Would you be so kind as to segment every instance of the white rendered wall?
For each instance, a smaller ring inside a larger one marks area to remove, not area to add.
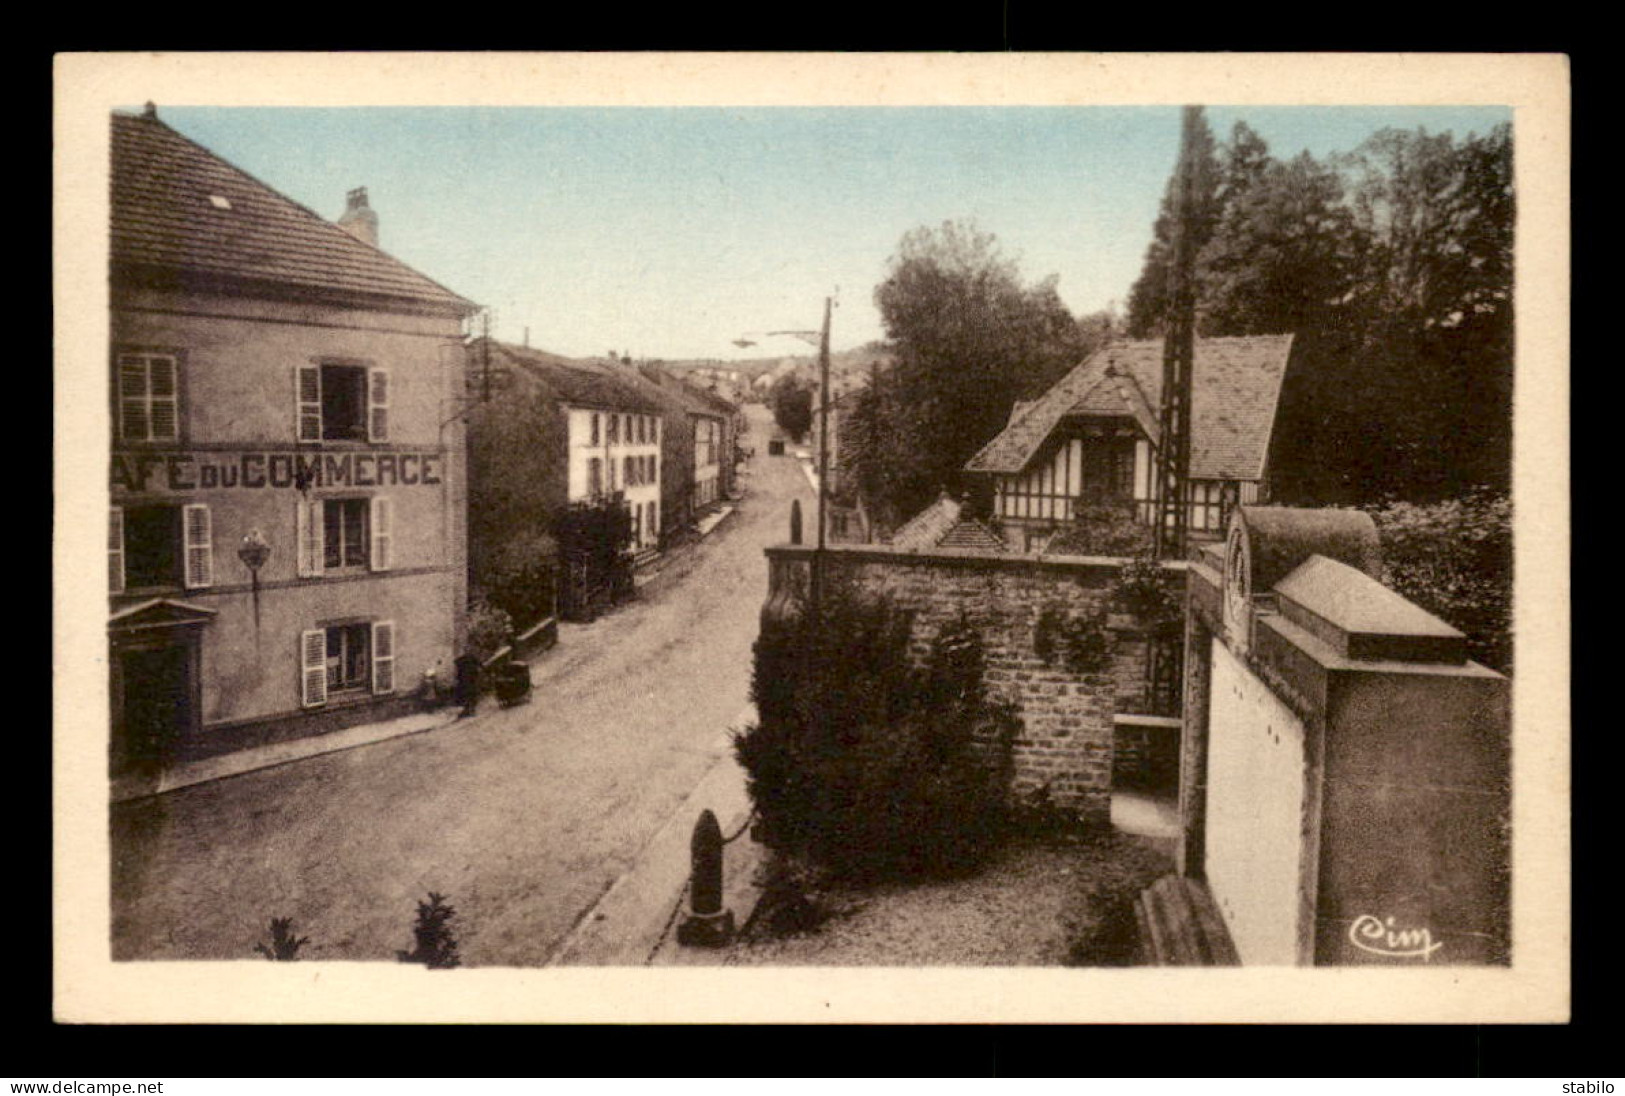
[[[1300,720],[1217,639],[1212,642],[1212,667],[1206,836],[1206,870],[1209,885],[1244,965],[1298,965],[1299,873],[1303,853],[1302,818],[1304,799],[1304,729]]]

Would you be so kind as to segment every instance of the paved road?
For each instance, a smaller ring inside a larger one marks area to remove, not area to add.
[[[290,916],[309,942],[302,959],[387,960],[410,945],[416,901],[433,889],[457,907],[464,965],[541,965],[726,749],[725,733],[747,702],[751,648],[767,586],[762,546],[786,538],[789,499],[813,494],[792,458],[767,457],[765,410],[755,407],[750,440],[758,451],[738,513],[644,587],[642,598],[589,626],[565,626],[559,646],[533,664],[534,700],[524,707],[497,709],[433,732],[310,759],[118,806],[113,812],[113,955],[117,959],[251,958],[271,916]]]

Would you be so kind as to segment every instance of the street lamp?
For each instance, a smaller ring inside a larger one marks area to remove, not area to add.
[[[256,644],[259,637],[260,610],[258,574],[270,557],[271,549],[262,532],[258,528],[254,528],[242,537],[238,553],[240,561],[251,571],[251,588]]]
[[[825,297],[822,329],[818,331],[791,330],[754,333],[769,336],[787,335],[799,338],[818,347],[820,376],[819,391],[819,433],[817,491],[817,533],[809,593],[809,607],[814,620],[818,618],[821,606],[822,577],[826,538],[826,525],[828,458],[829,372],[831,312],[836,302],[836,294]],[[736,345],[755,345],[743,336],[735,341]]]

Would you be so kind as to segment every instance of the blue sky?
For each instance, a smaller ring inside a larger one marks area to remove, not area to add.
[[[901,236],[913,226],[969,217],[994,234],[1030,280],[1058,273],[1060,296],[1076,314],[1124,302],[1141,262],[1163,187],[1177,157],[1178,107],[886,108],[165,108],[159,114],[169,125],[325,217],[338,218],[350,187],[367,186],[384,249],[454,290],[497,311],[497,336],[517,341],[528,325],[532,344],[572,356],[624,350],[643,358],[728,358],[804,352],[794,339],[765,339],[746,351],[730,344],[743,333],[817,326],[823,296],[840,287],[831,341],[840,350],[883,336],[872,295]],[[1383,126],[1479,134],[1512,115],[1496,107],[1208,107],[1209,123],[1221,141],[1239,118],[1261,133],[1276,156],[1346,151]]]

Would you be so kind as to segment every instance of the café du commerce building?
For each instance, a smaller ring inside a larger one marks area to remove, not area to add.
[[[461,646],[466,599],[462,326],[474,305],[378,249],[378,220],[359,188],[336,224],[295,203],[167,126],[150,105],[144,114],[112,117],[110,406],[112,427],[108,545],[111,765],[116,775],[397,716],[411,709],[426,670],[448,673]]]

